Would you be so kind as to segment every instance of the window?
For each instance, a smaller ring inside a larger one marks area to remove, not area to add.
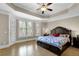
[[[18,36],[19,38],[24,37],[30,37],[37,36],[41,35],[41,24],[39,23],[35,23],[28,21],[27,22],[22,20],[19,20],[18,24],[19,24],[18,30],[19,28],[18,32]]]
[[[20,19],[19,24],[19,37],[26,37],[26,22],[25,21],[21,21]]]
[[[33,23],[31,22],[27,22],[27,36],[33,36]]]
[[[42,35],[41,34],[41,28],[40,23],[36,23],[36,36]]]

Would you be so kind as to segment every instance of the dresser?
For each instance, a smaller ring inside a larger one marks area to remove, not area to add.
[[[73,37],[73,42],[72,40],[73,44],[73,47],[79,48],[79,37]]]

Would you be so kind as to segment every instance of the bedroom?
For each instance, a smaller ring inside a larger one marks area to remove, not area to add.
[[[79,51],[79,3],[3,3],[2,4],[0,3],[0,37],[2,38],[0,39],[0,54],[1,56],[58,56],[61,55],[61,56],[79,56],[79,52],[78,51]],[[50,42],[49,44],[48,42],[46,43],[46,42],[40,42],[41,39],[39,39],[41,37],[46,40],[45,41],[48,39],[49,42]],[[64,38],[63,37],[65,36],[65,37],[68,38],[68,40],[63,40]],[[52,38],[56,38],[56,39],[52,39]],[[54,42],[54,44],[52,43],[52,41]],[[64,43],[61,43],[61,42],[64,42]],[[55,46],[55,45],[58,45],[58,46]],[[62,37],[63,39],[61,39]],[[54,42],[54,41],[56,41],[56,42]],[[57,41],[59,41],[58,43]],[[53,44],[52,46],[51,44]],[[56,37],[56,36],[58,36]],[[60,37],[60,36],[62,36]],[[51,38],[49,39],[49,38]],[[52,41],[51,40],[52,39]],[[53,40],[55,40],[53,41]],[[67,41],[65,42],[65,41]],[[66,43],[68,43],[66,44]],[[64,45],[66,45],[64,46]],[[59,48],[59,47],[61,47]],[[67,37],[66,37],[67,36]],[[46,38],[46,39],[45,38]],[[60,38],[60,39],[59,39]],[[39,39],[39,40],[38,39]],[[50,40],[50,41],[49,40]],[[62,40],[63,40],[63,41]],[[51,43],[51,44],[50,44]],[[56,43],[56,44],[55,43]],[[55,44],[55,45],[54,45]],[[61,45],[60,44],[61,44]],[[60,45],[60,46],[59,45]],[[48,54],[47,54],[48,53]]]

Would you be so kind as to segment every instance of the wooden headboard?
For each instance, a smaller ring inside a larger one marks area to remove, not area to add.
[[[51,34],[57,34],[55,33],[63,34],[67,34],[71,35],[71,30],[67,29],[68,28],[60,27],[61,26],[57,27],[51,30]]]

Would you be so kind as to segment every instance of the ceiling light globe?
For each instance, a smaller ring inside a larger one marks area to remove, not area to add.
[[[46,8],[41,8],[42,11],[46,11]]]

